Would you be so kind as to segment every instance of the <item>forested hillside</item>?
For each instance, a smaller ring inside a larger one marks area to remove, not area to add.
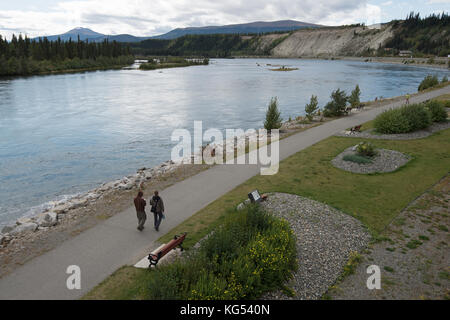
[[[246,40],[242,36],[235,34],[215,34],[211,35],[188,35],[171,40],[167,40],[151,39],[140,42],[141,43],[130,44],[133,53],[147,55],[161,55],[184,56],[226,57],[239,54],[246,54],[250,55],[255,54],[254,42],[253,38]]]
[[[447,56],[450,52],[450,17],[447,13],[438,14],[434,14],[425,18],[421,18],[419,13],[415,14],[413,11],[404,21],[393,21],[394,37],[388,41],[385,45],[386,48],[391,48],[398,51],[401,50],[410,50],[417,55],[418,54],[428,54],[440,56]]]

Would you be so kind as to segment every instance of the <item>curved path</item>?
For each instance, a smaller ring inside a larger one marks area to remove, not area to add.
[[[259,165],[219,165],[212,168],[163,190],[161,194],[165,200],[167,216],[158,233],[151,228],[151,219],[147,224],[147,228],[141,233],[136,230],[136,215],[133,207],[117,215],[65,242],[56,248],[32,260],[0,279],[0,299],[78,299],[120,267],[127,264],[134,264],[148,252],[158,246],[156,239],[218,198],[259,173]],[[378,114],[387,109],[400,106],[403,101],[372,109],[350,116],[331,121],[291,136],[280,141],[280,161],[320,141],[345,129],[374,119]],[[68,290],[66,285],[67,277],[66,270],[69,265],[78,265],[81,270],[81,290]],[[450,86],[441,89],[421,94],[410,99],[412,103],[421,102],[450,92]]]

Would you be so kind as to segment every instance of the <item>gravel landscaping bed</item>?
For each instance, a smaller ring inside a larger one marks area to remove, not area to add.
[[[377,134],[373,133],[374,129],[370,129],[365,131],[359,132],[353,132],[347,131],[341,132],[335,135],[336,136],[363,138],[377,139],[386,140],[408,140],[419,139],[427,137],[436,132],[450,128],[450,121],[442,123],[433,123],[429,128],[425,130],[421,130],[409,133],[399,134]]]
[[[298,270],[286,286],[294,290],[295,295],[290,297],[280,291],[272,292],[264,295],[261,299],[276,300],[289,300],[320,299],[341,273],[352,252],[357,252],[366,247],[370,240],[370,236],[366,228],[359,221],[352,217],[322,203],[295,195],[279,193],[269,194],[268,201],[261,203],[264,209],[288,221],[297,238]]]
[[[414,201],[397,216],[382,234],[379,241],[370,244],[367,250],[362,251],[361,260],[354,273],[350,275],[331,289],[327,294],[332,299],[360,300],[377,299],[401,300],[406,299],[422,300],[427,299],[450,299],[450,207],[450,174],[430,190]],[[368,275],[366,271],[369,265],[378,265],[381,272],[381,289],[375,290],[369,290],[366,285]]]
[[[411,160],[411,157],[400,152],[392,150],[382,149],[377,149],[377,154],[372,158],[372,162],[367,164],[361,164],[350,161],[347,161],[343,159],[346,155],[356,155],[355,147],[350,147],[345,150],[335,158],[332,160],[332,164],[336,167],[343,170],[355,173],[363,174],[376,173],[383,173],[392,172],[404,165]]]

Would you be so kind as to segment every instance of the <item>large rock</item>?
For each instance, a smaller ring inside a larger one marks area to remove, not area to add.
[[[8,226],[4,226],[1,231],[2,234],[10,233],[16,226],[17,225],[6,225]]]
[[[67,204],[69,205],[69,209],[76,209],[87,205],[87,199],[75,199],[69,202],[71,203]]]
[[[58,221],[57,218],[57,213],[52,211],[50,211],[39,216],[37,220],[37,224],[41,227],[50,227],[56,225]]]
[[[19,218],[16,222],[17,225],[20,225],[29,223],[33,222],[31,218],[29,217],[21,217],[23,218]]]
[[[0,233],[0,245],[4,244],[2,243],[5,242],[6,238],[6,236]]]
[[[66,204],[59,205],[52,209],[52,211],[58,214],[63,214],[67,212],[69,207],[69,206],[66,202]]]
[[[39,226],[35,223],[32,222],[28,223],[22,224],[13,229],[10,233],[10,234],[15,235],[21,234],[27,232],[34,232],[38,227]]]
[[[115,187],[118,183],[118,181],[111,181],[113,182],[109,182],[104,184],[100,187],[99,188],[98,190],[102,192],[108,191],[109,190]]]

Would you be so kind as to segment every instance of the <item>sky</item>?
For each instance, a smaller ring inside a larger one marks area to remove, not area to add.
[[[77,27],[89,28],[97,32],[111,35],[127,33],[137,36],[150,36],[162,34],[176,28],[245,23],[257,21],[294,20],[325,25],[338,25],[358,23],[372,24],[405,18],[411,11],[420,12],[422,16],[450,11],[450,0],[255,0],[134,0],[0,0],[0,35],[9,39],[12,35],[21,33],[30,37],[54,35],[63,33]]]

